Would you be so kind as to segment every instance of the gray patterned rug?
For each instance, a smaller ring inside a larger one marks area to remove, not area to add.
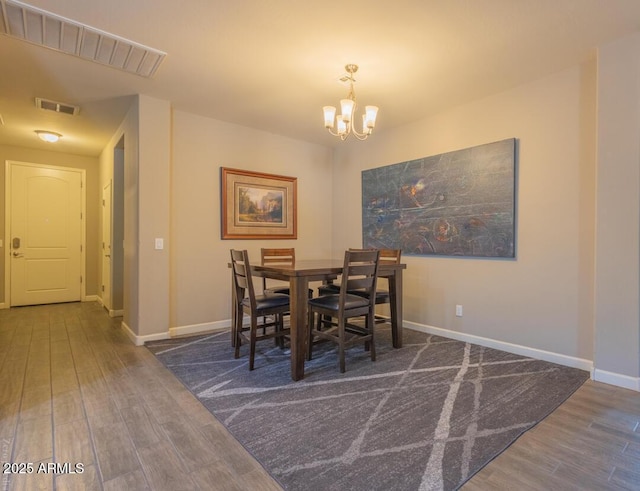
[[[399,490],[456,489],[570,396],[588,377],[587,372],[475,345],[405,329],[403,349],[391,349],[390,330],[383,327],[377,330],[377,362],[372,362],[360,346],[347,351],[347,373],[339,374],[335,349],[327,342],[314,348],[314,360],[306,363],[304,381],[291,382],[288,352],[275,347],[271,341],[259,342],[255,370],[249,373],[247,347],[243,347],[240,359],[234,360],[228,332],[210,335],[147,343],[148,347],[287,490]]]

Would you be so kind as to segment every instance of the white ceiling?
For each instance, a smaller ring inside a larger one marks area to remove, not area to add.
[[[84,155],[98,155],[124,116],[132,95],[139,93],[170,101],[174,108],[319,144],[332,145],[340,143],[323,129],[321,106],[336,105],[348,90],[339,80],[347,63],[358,63],[356,92],[359,103],[380,106],[375,133],[410,122],[448,107],[477,99],[566,68],[592,57],[596,46],[640,29],[640,0],[625,0],[339,0],[306,1],[295,0],[27,0],[27,4],[167,53],[154,77],[146,78],[0,35],[0,114],[5,122],[0,128],[0,144],[52,149],[52,145],[37,141],[34,129],[49,129],[65,135],[54,149]],[[38,97],[81,106],[78,117],[35,109],[34,98]]]

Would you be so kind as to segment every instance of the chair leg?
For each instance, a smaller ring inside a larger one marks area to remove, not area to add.
[[[284,314],[277,314],[277,321],[276,328],[279,333],[276,338],[277,346],[281,349],[285,349],[285,339],[283,331],[284,331]]]
[[[370,347],[370,351],[371,361],[376,361],[375,340],[375,322],[373,314],[372,316],[367,316],[367,323],[369,327],[369,331],[371,336]]]
[[[241,309],[237,307],[234,321],[235,325],[233,328],[234,334],[234,343],[235,351],[234,355],[236,359],[240,357],[241,336],[243,317],[243,313]]]
[[[338,330],[339,340],[339,354],[340,372],[344,374],[346,370],[345,361],[345,319],[339,319],[339,326]]]
[[[314,315],[313,311],[309,308],[308,317],[308,325],[307,348],[307,359],[309,362],[312,358],[313,336],[313,325]]]
[[[249,369],[250,371],[254,369],[255,353],[257,333],[257,320],[254,315],[252,318],[250,332],[250,350]]]
[[[278,334],[281,330],[280,319],[280,314],[274,314],[273,316],[274,328],[274,346],[277,347],[282,347],[281,343],[281,339],[278,335]],[[266,335],[266,327],[263,327],[263,335]]]
[[[364,344],[364,350],[365,352],[369,352],[371,350],[371,346],[372,342],[370,340],[366,340]],[[365,325],[366,327],[368,332],[371,333],[371,329],[369,327],[369,317],[370,316],[366,315],[364,321],[365,319]],[[375,316],[374,318],[374,325],[375,323]]]

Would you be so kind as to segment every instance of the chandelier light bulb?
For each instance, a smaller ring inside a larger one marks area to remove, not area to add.
[[[369,129],[373,129],[375,126],[375,124],[377,116],[378,108],[377,106],[366,106],[365,109],[365,113],[364,117],[366,121],[366,127]]]
[[[354,101],[350,99],[343,99],[340,101],[341,105],[342,117],[345,122],[349,122],[351,121],[351,117],[354,110]]]
[[[323,108],[324,116],[324,120],[325,128],[332,128],[334,127],[334,123],[336,111],[336,108],[333,106],[324,106]]]

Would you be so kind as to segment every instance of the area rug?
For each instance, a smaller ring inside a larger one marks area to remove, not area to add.
[[[455,490],[569,397],[589,377],[587,372],[463,342],[405,329],[403,349],[392,349],[389,329],[379,328],[377,332],[377,362],[372,362],[361,346],[347,350],[346,373],[340,375],[335,347],[326,342],[314,347],[314,360],[305,363],[305,379],[294,383],[290,377],[289,352],[274,346],[273,340],[259,343],[255,371],[249,372],[247,347],[243,346],[240,359],[234,359],[228,332],[209,335],[148,343],[147,347],[228,429],[286,490]]]

